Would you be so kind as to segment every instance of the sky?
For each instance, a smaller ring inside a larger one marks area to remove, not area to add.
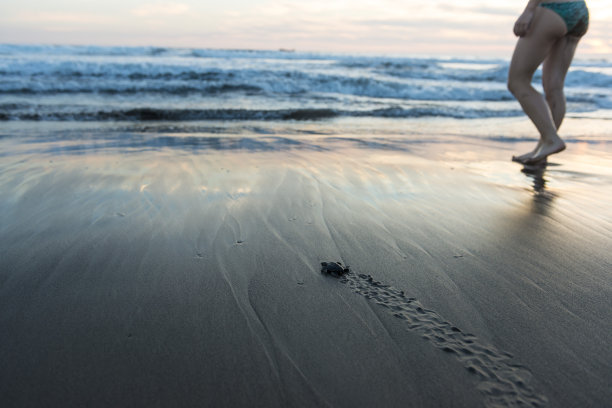
[[[512,26],[528,0],[487,1],[475,0],[454,1],[450,0],[181,0],[174,1],[140,0],[1,0],[0,5],[0,43],[183,47],[188,48],[243,49],[293,49],[301,51],[360,53],[405,55],[490,56],[509,56],[517,40],[512,33]],[[578,55],[587,58],[612,58],[612,37],[609,32],[612,22],[611,0],[588,0],[591,22],[589,32],[579,46]]]

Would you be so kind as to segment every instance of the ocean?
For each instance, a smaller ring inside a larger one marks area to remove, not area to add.
[[[221,50],[139,47],[45,46],[0,45],[0,121],[143,123],[172,123],[175,129],[193,128],[195,123],[224,123],[224,129],[246,121],[258,121],[257,133],[274,133],[278,123],[310,121],[325,124],[344,118],[363,119],[451,118],[459,119],[519,117],[524,114],[506,87],[509,59],[441,58],[417,58],[295,52],[291,51]],[[576,60],[572,66],[566,80],[568,115],[574,118],[612,119],[612,60]],[[539,84],[539,70],[534,82]]]

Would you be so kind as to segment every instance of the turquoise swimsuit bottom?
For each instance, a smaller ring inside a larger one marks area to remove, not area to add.
[[[545,7],[555,12],[565,21],[567,29],[567,35],[578,37],[582,37],[587,31],[589,23],[589,14],[585,1],[574,1],[572,2],[563,2],[565,3],[551,2],[541,3],[539,7]]]

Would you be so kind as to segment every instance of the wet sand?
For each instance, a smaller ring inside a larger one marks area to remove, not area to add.
[[[612,322],[612,147],[603,127],[590,128],[595,136],[590,142],[570,142],[566,151],[552,158],[546,169],[523,169],[509,158],[532,148],[533,141],[481,140],[490,127],[486,121],[454,121],[456,132],[451,139],[435,138],[441,123],[419,124],[420,137],[333,135],[231,135],[152,133],[58,132],[24,127],[2,131],[0,167],[0,404],[4,407],[46,406],[343,407],[482,407],[504,406],[603,407],[611,399],[612,363],[610,329]],[[352,272],[342,280],[320,274],[322,261],[342,261]],[[509,123],[504,131],[522,132],[523,122]],[[568,123],[570,133],[579,127]]]

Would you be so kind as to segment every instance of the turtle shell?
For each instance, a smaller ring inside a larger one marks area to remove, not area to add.
[[[321,265],[322,269],[321,270],[322,273],[330,274],[338,277],[350,272],[348,267],[344,267],[341,262],[337,261],[339,262],[322,262]]]

